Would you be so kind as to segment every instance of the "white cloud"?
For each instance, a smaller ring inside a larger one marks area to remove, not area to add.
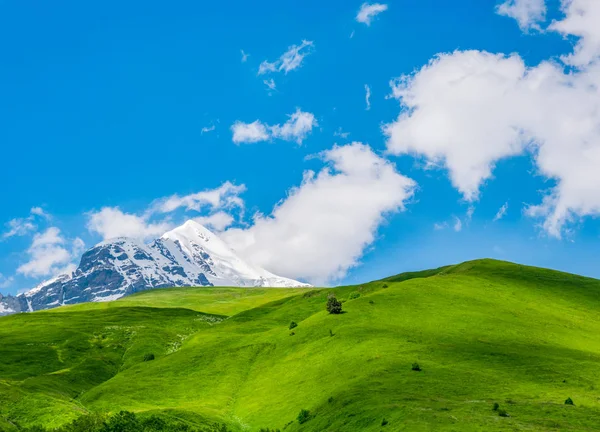
[[[467,222],[470,222],[475,211],[475,207],[472,205],[470,205],[467,210],[466,214],[466,218]]]
[[[195,221],[215,231],[220,232],[233,224],[234,218],[230,214],[221,211],[208,216],[205,216],[194,218]]]
[[[501,219],[506,215],[508,208],[508,202],[502,205],[502,206],[498,211],[494,217],[493,221],[497,221]]]
[[[237,121],[232,125],[231,129],[233,133],[233,142],[237,144],[244,143],[254,143],[269,140],[270,136],[267,126],[258,120],[251,123],[245,123]]]
[[[278,124],[270,126],[257,120],[252,123],[245,123],[237,121],[232,125],[231,129],[233,133],[233,142],[237,144],[246,143],[254,143],[262,141],[267,141],[273,138],[277,138],[287,141],[296,141],[299,145],[303,142],[314,127],[319,126],[313,113],[303,112],[298,108],[295,113],[289,115],[289,119],[282,125]]]
[[[270,128],[272,136],[287,141],[295,141],[300,145],[312,130],[312,128],[318,126],[315,116],[312,113],[304,112],[297,108],[296,112],[290,115],[288,121],[282,125],[275,125]]]
[[[369,86],[365,84],[365,96],[366,106],[366,110],[370,110],[371,106],[370,100],[371,94],[371,90]]]
[[[244,63],[247,61],[250,55],[244,52],[244,50],[240,50],[241,52],[241,62]]]
[[[454,217],[454,223],[453,228],[455,232],[460,232],[462,229],[462,222],[459,217]]]
[[[554,185],[544,196],[541,204],[528,207],[527,215],[544,218],[543,227],[550,235],[560,237],[567,223],[584,216],[600,215],[600,169],[600,78],[600,63],[593,60],[598,57],[599,49],[595,42],[600,35],[600,26],[591,26],[600,3],[575,0],[564,3],[567,16],[563,21],[553,24],[552,28],[573,35],[585,34],[576,47],[574,55],[565,59],[578,68],[566,72],[564,66],[552,61],[543,62],[535,67],[527,67],[521,57],[515,54],[508,56],[478,51],[461,51],[439,55],[415,74],[403,77],[392,84],[393,95],[400,100],[403,109],[396,121],[384,127],[389,152],[396,154],[416,154],[447,167],[453,185],[471,202],[477,200],[481,185],[492,176],[494,165],[501,159],[529,152],[533,155],[539,174],[551,180]]]
[[[217,188],[203,191],[183,196],[177,194],[156,200],[151,207],[151,213],[170,213],[180,208],[184,208],[188,211],[192,210],[200,212],[206,208],[217,209],[239,207],[243,207],[243,200],[238,196],[246,190],[245,185],[236,185],[228,181]]]
[[[348,132],[344,132],[340,126],[334,133],[334,136],[339,137],[343,139],[347,139],[350,135],[350,133]]]
[[[74,269],[73,259],[77,258],[82,251],[84,246],[82,241],[78,238],[73,241],[71,245],[61,234],[60,230],[55,227],[51,227],[42,233],[35,234],[31,245],[27,251],[29,257],[29,261],[17,268],[17,273],[30,277],[55,276],[55,275],[68,272]]]
[[[370,26],[372,21],[375,16],[387,10],[388,8],[387,4],[374,3],[372,4],[367,3],[363,3],[356,17],[356,21]]]
[[[143,240],[151,239],[160,236],[173,227],[173,223],[167,215],[180,209],[201,213],[206,212],[211,215],[204,218],[216,228],[221,227],[225,222],[225,218],[216,212],[220,210],[240,209],[243,211],[244,203],[239,195],[246,190],[245,185],[236,185],[230,182],[225,182],[220,186],[216,188],[181,196],[176,194],[158,199],[152,202],[148,208],[141,214],[127,213],[116,207],[105,207],[98,211],[89,213],[87,227],[90,232],[98,234],[105,240],[118,237],[128,237]]]
[[[539,23],[545,20],[547,8],[546,7],[545,0],[506,0],[505,2],[497,6],[496,11],[498,14],[514,18],[518,23],[520,28],[524,31],[532,29],[540,30]]]
[[[260,75],[273,72],[284,72],[285,74],[300,67],[305,57],[312,52],[314,45],[312,41],[303,40],[300,45],[291,45],[285,53],[281,55],[279,59],[273,62],[264,61],[260,64],[258,74]]]
[[[163,221],[155,223],[149,221],[147,216],[140,216],[133,214],[123,212],[117,207],[105,207],[97,212],[90,213],[87,227],[90,232],[97,233],[105,240],[120,237],[129,237],[141,239],[143,240],[161,235],[172,227],[170,223]]]
[[[596,62],[600,59],[600,2],[597,0],[561,0],[562,7],[565,17],[563,20],[553,22],[548,29],[561,33],[565,36],[575,36],[580,38],[572,54],[562,58],[566,63],[574,66],[581,67]]]
[[[386,214],[403,210],[407,200],[411,198],[415,185],[414,181],[399,174],[391,163],[377,155],[366,144],[355,143],[343,146],[336,146],[320,155],[328,165],[318,173],[306,171],[301,185],[290,190],[287,198],[278,204],[268,216],[256,215],[252,226],[247,229],[230,229],[224,232],[224,239],[247,259],[272,271],[289,277],[300,278],[319,284],[335,280],[344,276],[349,269],[357,264],[365,249],[374,241],[378,227],[384,222]]]
[[[263,80],[263,82],[267,88],[271,91],[274,91],[276,88],[276,84],[274,80],[272,78],[268,80]]]
[[[217,128],[216,127],[213,123],[213,125],[204,127],[201,130],[201,134],[208,133],[213,131]]]
[[[509,98],[519,98],[519,90],[515,86],[525,73],[522,60],[515,56],[507,57],[476,51],[439,55],[413,76],[406,76],[391,83],[394,97],[400,100],[404,108],[397,121],[383,128],[388,137],[388,150],[395,154],[412,153],[423,155],[433,164],[444,164],[449,169],[452,182],[468,201],[476,201],[481,183],[492,175],[493,161],[520,153],[523,145],[520,139],[521,130],[509,126],[519,118],[516,110],[506,108],[514,103]]]
[[[14,236],[24,236],[37,230],[38,226],[36,223],[36,217],[44,219],[48,221],[51,219],[51,215],[47,213],[40,207],[32,207],[29,216],[25,218],[15,218],[6,223],[8,230],[2,234],[0,240],[4,240]]]
[[[2,234],[2,238],[5,239],[15,236],[22,236],[34,231],[37,229],[37,225],[34,223],[32,218],[15,218],[6,223],[8,230]]]
[[[43,208],[39,207],[32,207],[30,211],[31,215],[39,216],[47,220],[49,220],[51,219],[51,215],[44,211]]]

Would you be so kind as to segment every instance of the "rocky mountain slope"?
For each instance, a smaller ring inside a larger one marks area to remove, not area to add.
[[[63,305],[85,302],[111,301],[129,294],[153,288],[168,287],[197,286],[278,287],[291,287],[310,286],[297,281],[278,276],[244,261],[216,235],[195,221],[189,221],[147,245],[131,238],[117,238],[100,243],[83,254],[78,268],[72,274],[59,276],[44,282],[28,292],[15,296],[0,296],[0,315],[46,309]]]

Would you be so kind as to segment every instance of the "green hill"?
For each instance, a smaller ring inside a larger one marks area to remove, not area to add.
[[[111,303],[78,305],[49,311],[0,318],[0,430],[18,430],[12,425],[57,427],[87,413],[130,411],[142,416],[153,414],[195,425],[220,422],[233,431],[256,431],[266,427],[292,431],[444,431],[547,430],[600,431],[600,281],[568,274],[491,260],[480,260],[430,271],[409,273],[358,286],[329,289],[275,289],[193,288],[149,291]],[[343,301],[344,314],[329,315],[324,306],[331,292]],[[308,420],[301,424],[296,420],[301,409],[309,410]],[[410,370],[416,362],[422,371]],[[289,330],[291,320],[299,325]],[[564,403],[570,396],[575,405]],[[504,409],[509,417],[499,416]]]

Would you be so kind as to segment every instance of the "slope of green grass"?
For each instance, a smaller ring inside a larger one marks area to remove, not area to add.
[[[254,296],[237,289],[213,289],[191,290],[188,310],[175,290],[157,290],[104,306],[86,305],[0,319],[0,420],[0,431],[6,423],[59,425],[85,412],[116,412],[120,410],[167,415],[197,424],[215,421],[227,423],[232,430],[257,431],[260,427],[283,428],[287,431],[478,431],[531,430],[595,431],[600,429],[600,281],[548,270],[489,260],[482,260],[415,274],[405,274],[356,287],[277,292]],[[327,297],[332,292],[345,302],[343,315],[329,315],[324,308]],[[300,425],[296,418],[302,408],[310,412],[309,420]],[[510,416],[501,418],[492,408],[496,401]],[[142,361],[145,352],[157,355],[154,361]],[[410,370],[415,361],[422,367],[420,372]],[[566,397],[572,397],[575,406],[564,405]],[[292,330],[287,329],[291,320],[299,324]],[[205,315],[198,311],[209,311],[220,315]]]

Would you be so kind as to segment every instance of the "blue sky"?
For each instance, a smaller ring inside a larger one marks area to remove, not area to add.
[[[587,22],[572,24],[569,2],[530,0],[503,1],[394,0],[366,22],[358,20],[361,1],[276,1],[180,2],[176,6],[158,2],[0,2],[0,34],[6,42],[0,49],[0,140],[2,152],[0,223],[5,225],[0,245],[0,293],[16,293],[75,265],[82,251],[115,234],[148,239],[188,218],[204,218],[247,258],[283,275],[321,283],[356,283],[409,270],[432,267],[482,257],[493,257],[600,277],[597,261],[600,199],[593,168],[578,169],[578,164],[599,161],[600,131],[596,107],[600,37]],[[280,69],[279,59],[292,47],[302,47],[291,68],[259,74],[261,64]],[[236,140],[233,128],[254,123],[267,136]],[[590,24],[599,8],[590,0],[574,0]],[[576,127],[575,142],[560,135],[581,118],[588,121]],[[156,210],[175,197],[181,200],[170,211]],[[407,75],[409,83],[389,84],[393,79]],[[367,110],[365,86],[370,87],[370,106]],[[496,217],[506,203],[508,211]],[[456,73],[458,82],[446,79]]]

